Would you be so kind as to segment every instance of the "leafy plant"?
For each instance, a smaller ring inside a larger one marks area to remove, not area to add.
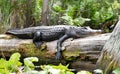
[[[38,58],[36,57],[27,57],[29,58],[25,58],[24,61],[24,70],[25,72],[28,71],[34,70],[35,66],[33,63],[34,62],[38,62]]]
[[[35,1],[35,5],[32,12],[33,12],[33,15],[32,15],[35,19],[36,23],[37,22],[41,20],[42,7],[42,0],[33,0]]]
[[[70,69],[68,69],[68,65],[67,66],[64,66],[65,65],[59,64],[58,66],[54,66],[54,65],[43,65],[41,67],[43,69],[43,71],[39,71],[42,72],[42,74],[75,74],[74,73],[70,71]],[[44,72],[44,73],[43,73]]]
[[[118,68],[114,70],[111,72],[114,74],[120,74],[120,68]]]
[[[21,57],[20,53],[16,53],[12,54],[9,60],[6,60],[2,58],[0,60],[0,74],[5,74],[14,73],[18,73],[16,72],[21,71],[24,72],[19,68],[23,65],[22,64],[20,61],[20,55]],[[32,62],[37,62],[38,60],[38,58],[36,57],[27,57],[29,58],[25,58],[24,61],[24,71],[25,73],[32,72],[30,73],[35,73],[38,71],[34,71],[35,66],[34,65]]]
[[[112,21],[114,22],[110,24],[114,24],[118,15],[118,11],[120,8],[120,2],[119,4],[118,0],[70,0],[72,1],[66,0],[48,0],[49,6],[49,10],[48,8],[49,14],[48,19],[50,19],[49,24],[54,25],[60,24],[71,25],[84,26],[88,25],[92,27],[93,28],[101,28],[101,26],[100,24],[105,22],[108,21]],[[32,6],[29,7],[31,8],[26,7],[26,5],[30,0],[0,0],[0,30],[1,28],[5,30],[7,27],[7,29],[12,27],[12,28],[16,27],[19,28],[23,28],[26,23],[26,13],[28,9],[32,10],[29,18],[31,18],[33,22],[31,22],[32,24],[26,26],[26,27],[33,26],[39,23],[40,23],[41,19],[42,7],[42,0],[32,0]],[[0,31],[1,33],[3,30]],[[102,25],[104,25],[103,23]]]
[[[16,72],[18,68],[19,67],[23,64],[19,61],[20,59],[20,54],[19,53],[15,53],[13,54],[12,55],[8,61],[2,58],[0,60],[0,73],[7,74],[11,73],[12,72]]]
[[[103,74],[103,71],[101,69],[97,69],[93,71],[95,72],[93,73],[99,74]]]
[[[40,66],[42,70],[40,71],[34,70],[35,66],[36,67],[33,63],[34,62],[38,62],[38,58],[36,57],[29,57],[24,59],[24,63],[21,63],[20,61],[20,57],[21,57],[20,53],[15,53],[13,54],[12,54],[9,60],[8,60],[1,58],[0,61],[0,74],[5,74],[16,73],[20,72],[26,74],[75,74],[67,67],[70,65],[63,66],[65,65],[59,64],[58,66],[52,65],[42,65]],[[78,74],[92,74],[92,73],[88,71],[83,70],[78,72],[76,73]],[[120,74],[120,68],[118,68],[114,70],[111,72],[114,74]],[[94,70],[95,73],[103,74],[102,70],[98,69]],[[21,68],[22,64],[24,65],[23,68]]]
[[[76,74],[93,74],[88,71],[81,71]]]

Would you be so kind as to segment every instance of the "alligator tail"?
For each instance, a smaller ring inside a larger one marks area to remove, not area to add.
[[[19,38],[24,39],[32,39],[33,37],[33,33],[30,31],[26,31],[23,29],[16,29],[14,30],[9,30],[5,33],[8,34],[13,35]]]

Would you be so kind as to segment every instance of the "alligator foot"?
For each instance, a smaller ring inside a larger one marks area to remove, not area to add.
[[[39,49],[41,47],[42,43],[43,42],[34,42],[35,46]]]
[[[63,58],[62,54],[60,53],[62,52],[56,52],[56,59],[59,60]]]

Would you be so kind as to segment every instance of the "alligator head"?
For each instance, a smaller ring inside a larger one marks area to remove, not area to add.
[[[98,34],[102,33],[102,30],[98,30],[92,29],[89,27],[78,27],[75,29],[76,37],[85,37]]]

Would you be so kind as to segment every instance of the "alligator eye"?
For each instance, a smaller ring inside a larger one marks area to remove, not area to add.
[[[87,29],[87,27],[83,27],[83,29]]]
[[[88,26],[84,27],[82,28],[84,29],[90,30],[92,29]]]

